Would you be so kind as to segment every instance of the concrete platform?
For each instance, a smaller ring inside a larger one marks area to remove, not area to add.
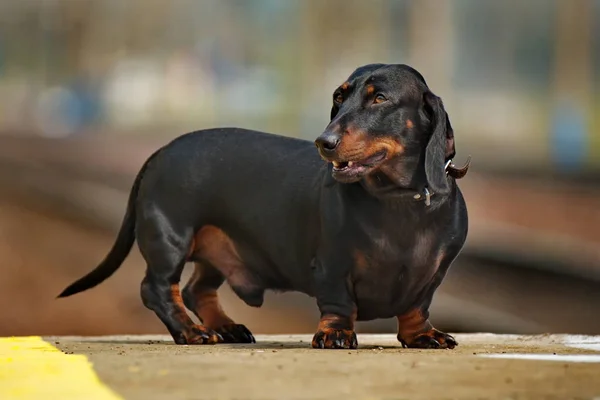
[[[359,335],[359,350],[315,350],[310,348],[311,335],[258,335],[255,345],[176,346],[165,336],[45,337],[44,340],[68,354],[86,355],[103,383],[124,399],[321,399],[343,398],[362,399],[600,399],[600,336],[547,335],[531,336],[480,334],[457,334],[459,345],[455,350],[403,350],[393,335]]]

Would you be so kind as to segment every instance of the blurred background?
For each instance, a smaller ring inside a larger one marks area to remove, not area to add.
[[[149,153],[182,133],[203,128],[234,125],[313,140],[327,125],[332,92],[357,66],[373,62],[406,63],[422,72],[433,91],[443,98],[455,131],[459,166],[472,154],[471,172],[461,182],[470,212],[470,234],[467,245],[434,298],[431,317],[438,328],[463,332],[481,331],[527,333],[556,332],[600,333],[600,0],[97,0],[0,0],[0,335],[63,334],[167,333],[159,319],[142,305],[138,291],[145,267],[137,248],[116,275],[95,289],[68,299],[54,300],[65,286],[97,265],[111,246],[122,217],[132,180]],[[315,301],[301,294],[269,294],[262,310],[250,309],[224,287],[221,291],[226,311],[256,333],[312,333],[319,318]],[[395,332],[394,319],[359,324],[360,332]]]

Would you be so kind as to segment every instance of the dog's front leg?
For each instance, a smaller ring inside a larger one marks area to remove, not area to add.
[[[354,323],[356,319],[356,306],[349,289],[345,271],[327,266],[332,264],[316,262],[313,266],[313,274],[315,285],[317,302],[321,315],[317,331],[312,340],[312,347],[324,349],[357,349],[357,339],[354,329]]]
[[[439,330],[435,329],[429,320],[429,308],[431,304],[434,293],[441,283],[454,256],[454,254],[444,260],[435,277],[425,292],[425,295],[421,303],[409,311],[397,316],[398,324],[398,333],[397,337],[403,346],[409,348],[444,349],[448,348],[452,349],[458,345],[456,339],[452,336]]]
[[[445,349],[447,348],[452,349],[458,344],[453,336],[438,330],[433,327],[428,318],[429,314],[428,310],[418,307],[402,315],[397,316],[398,324],[398,333],[397,337],[403,347],[411,348],[438,349],[436,348]]]

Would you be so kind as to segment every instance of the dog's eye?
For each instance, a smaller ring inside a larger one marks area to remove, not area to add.
[[[377,94],[374,99],[373,101],[375,104],[379,104],[387,101],[387,99],[384,95],[380,94]]]
[[[338,93],[334,94],[334,102],[338,104],[341,104],[343,101],[343,95],[341,93]]]

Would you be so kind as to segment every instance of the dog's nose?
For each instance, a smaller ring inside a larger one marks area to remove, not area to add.
[[[315,141],[315,143],[321,150],[326,152],[330,152],[336,149],[340,142],[342,138],[338,134],[331,132],[325,132],[319,136]]]

